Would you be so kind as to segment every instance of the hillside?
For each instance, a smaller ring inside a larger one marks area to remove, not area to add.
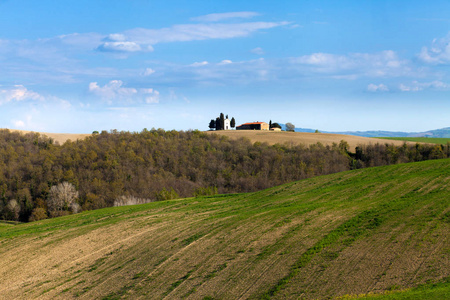
[[[20,225],[0,224],[0,294],[3,299],[27,298],[62,299],[76,298],[117,299],[121,297],[136,299],[243,299],[252,298],[279,299],[292,298],[321,299],[349,294],[376,293],[444,281],[450,274],[449,250],[450,214],[450,159],[446,159],[358,170],[307,179],[253,193],[162,201],[143,205],[109,208]],[[437,289],[437,299],[448,294],[449,286],[444,283],[442,291]]]
[[[283,132],[266,131],[244,130],[221,130],[219,131],[207,131],[208,134],[214,134],[214,133],[226,136],[233,139],[245,138],[249,139],[252,143],[257,142],[266,142],[271,145],[278,143],[281,144],[286,143],[311,145],[319,142],[325,145],[331,145],[334,143],[339,144],[341,140],[345,140],[349,145],[352,152],[359,145],[374,145],[378,143],[387,143],[380,140],[380,139],[355,136],[341,134],[321,133],[297,132],[289,132],[281,131]],[[390,140],[388,143],[400,146],[404,144],[404,141],[400,141]]]
[[[336,142],[338,145],[341,140],[347,141],[353,150],[358,145],[362,144],[366,145],[380,143],[380,141],[375,138],[371,138],[358,135],[360,134],[350,135],[346,133],[339,134],[331,133],[297,132],[279,132],[257,131],[239,131],[234,130],[230,131],[205,131],[209,134],[216,133],[227,136],[234,139],[238,139],[242,137],[248,138],[252,143],[257,142],[266,142],[272,145],[278,143],[282,144],[285,143],[301,144],[310,145],[319,142],[325,145],[331,145]],[[58,133],[57,133],[37,132],[41,135],[47,136],[62,145],[68,140],[74,141],[78,140],[82,140],[91,135],[91,134]],[[398,146],[400,146],[404,143],[400,141],[393,140],[388,142]],[[9,129],[12,132],[19,132],[25,134],[35,131],[29,131]]]

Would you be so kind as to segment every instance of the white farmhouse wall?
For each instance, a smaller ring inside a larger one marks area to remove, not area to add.
[[[231,130],[230,121],[228,118],[224,120],[224,130]]]

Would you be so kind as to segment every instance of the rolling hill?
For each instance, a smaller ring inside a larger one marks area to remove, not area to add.
[[[249,139],[252,143],[257,142],[266,142],[271,145],[278,143],[282,144],[286,143],[311,145],[320,142],[325,145],[331,145],[336,142],[338,145],[341,140],[347,141],[353,150],[357,145],[364,144],[366,145],[380,143],[379,139],[347,135],[343,134],[325,133],[295,132],[286,132],[258,131],[246,130],[242,131],[230,130],[225,131],[205,131],[206,133],[211,134],[215,133],[227,136],[233,139],[238,139],[243,137]],[[91,134],[57,133],[37,132],[41,135],[44,135],[52,139],[60,144],[64,144],[68,140],[75,141],[85,139],[86,137],[91,136]],[[398,146],[400,146],[405,142],[401,141],[392,140],[388,142]],[[9,129],[12,132],[19,132],[23,134],[29,133],[35,131],[29,131]]]
[[[448,278],[450,274],[450,243],[448,238],[450,231],[450,159],[446,159],[350,171],[294,182],[255,193],[223,195],[156,202],[150,204],[109,208],[25,224],[0,224],[0,294],[2,299],[32,298],[53,299],[87,298],[104,299],[130,298],[135,299],[282,299],[290,298],[323,299],[361,294],[389,292],[426,285],[408,292],[423,295],[431,291],[436,300],[449,295]]]
[[[359,145],[367,145],[371,144],[374,145],[378,143],[381,144],[387,143],[399,146],[403,145],[406,141],[400,141],[394,140],[384,141],[376,138],[372,138],[340,134],[322,133],[296,132],[284,132],[286,131],[278,132],[270,131],[248,130],[222,130],[218,131],[206,131],[206,133],[223,135],[233,139],[245,138],[249,139],[252,143],[259,142],[266,142],[271,145],[278,143],[281,144],[285,143],[310,145],[319,142],[325,145],[331,145],[334,143],[339,144],[342,139],[349,144],[351,151],[354,151],[355,147]],[[410,144],[416,144],[414,142]]]

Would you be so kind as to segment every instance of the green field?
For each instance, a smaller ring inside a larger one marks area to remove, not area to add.
[[[415,288],[396,291],[389,291],[382,293],[378,294],[356,295],[348,295],[337,298],[341,300],[352,299],[379,300],[431,300],[450,299],[450,283],[448,278],[443,282],[432,284],[426,284]]]
[[[317,299],[366,297],[370,299],[443,299],[449,295],[450,255],[450,159],[356,170],[299,181],[254,193],[223,195],[156,202],[143,205],[110,208],[31,223],[15,225],[0,224],[0,294],[2,299],[32,298],[59,299],[117,299],[121,298],[138,299]]]
[[[445,145],[448,143],[450,143],[450,138],[437,138],[417,137],[379,137],[380,139],[393,140],[397,140],[415,142],[425,143],[436,144],[440,144]]]

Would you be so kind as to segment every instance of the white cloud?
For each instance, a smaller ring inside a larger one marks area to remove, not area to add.
[[[114,99],[118,97],[129,97],[137,93],[137,90],[133,88],[128,88],[122,87],[123,83],[121,80],[113,80],[101,87],[95,82],[91,82],[89,85],[89,91],[103,98],[108,99]]]
[[[150,89],[141,89],[143,90],[143,94],[145,94],[145,102],[149,104],[154,103],[159,103],[159,92],[153,89],[149,88]]]
[[[12,101],[36,100],[43,100],[44,98],[39,94],[33,91],[27,89],[25,86],[21,85],[15,85],[14,87],[0,90],[0,104],[5,103]]]
[[[190,66],[194,67],[198,67],[205,66],[209,64],[207,61],[203,61],[201,62],[196,62],[190,65]]]
[[[258,55],[263,55],[265,53],[263,49],[259,47],[253,49],[249,52],[251,52]]]
[[[237,12],[219,13],[215,13],[201,16],[190,19],[194,21],[205,22],[216,22],[228,19],[243,18],[251,18],[257,16],[261,15],[260,14],[255,12],[251,12],[245,11],[247,12]]]
[[[106,41],[96,48],[101,51],[119,51],[126,52],[149,51],[153,50],[153,45],[160,43],[194,41],[212,39],[228,39],[248,36],[253,33],[260,30],[273,28],[288,25],[290,22],[248,22],[246,23],[237,23],[227,24],[223,23],[207,24],[187,24],[175,25],[171,27],[158,29],[153,29],[137,28],[119,33],[109,35]],[[111,39],[120,37],[120,42]]]
[[[91,82],[89,85],[89,91],[107,101],[111,104],[115,100],[122,100],[142,102],[143,101],[147,103],[159,103],[159,92],[151,88],[132,88],[124,87],[122,80],[112,80],[103,86],[99,86],[97,82]]]
[[[142,74],[144,76],[148,76],[156,72],[156,71],[151,68],[146,68]]]
[[[153,47],[151,45],[147,45],[143,47],[142,47],[138,44],[134,42],[125,41],[121,41],[119,42],[106,42],[99,46],[97,49],[101,51],[110,52],[130,52],[149,51],[153,51]]]
[[[105,37],[104,35],[97,33],[71,33],[73,34],[62,35],[49,39],[43,39],[37,40],[46,44],[53,44],[55,45],[60,43],[68,45],[72,47],[81,48],[88,50],[96,48],[98,45]]]
[[[110,41],[125,41],[126,39],[126,37],[122,34],[111,34],[107,36]]]
[[[426,89],[443,90],[449,90],[450,88],[450,84],[445,83],[441,81],[423,82],[413,81],[412,83],[407,85],[405,84],[400,84],[399,87],[400,91],[407,92],[416,92],[421,91]]]
[[[217,64],[220,65],[224,65],[230,64],[234,63],[230,60],[222,60],[222,61]]]
[[[256,31],[263,29],[268,29],[289,24],[288,22],[250,22],[246,23],[241,23],[225,24],[221,23],[215,24],[189,24],[175,25],[169,28],[153,29],[138,28],[126,31],[124,33],[129,39],[138,43],[147,44],[152,44],[172,42],[177,42],[196,41],[210,39],[224,39],[240,37],[245,37]]]
[[[377,85],[375,84],[369,84],[367,88],[368,91],[371,92],[385,92],[389,91],[388,87],[386,85],[382,84]]]
[[[73,80],[71,74],[83,72],[87,68],[76,67],[81,60],[74,58],[82,53],[86,53],[95,49],[101,52],[110,52],[120,58],[133,53],[154,51],[153,46],[160,43],[195,41],[213,39],[227,39],[245,37],[262,30],[289,25],[289,22],[244,22],[242,23],[214,23],[184,24],[174,25],[170,27],[156,29],[136,28],[122,32],[113,33],[106,35],[98,33],[74,33],[48,38],[33,40],[0,40],[0,60],[14,61],[14,59],[22,60],[24,59],[36,66],[42,66],[41,70],[47,70],[48,76],[52,73],[55,78],[66,78],[65,81]],[[240,13],[219,14],[222,19],[250,16],[255,13],[240,12]],[[23,63],[18,67],[11,68],[15,71],[21,67]],[[60,74],[55,75],[55,71]]]
[[[11,120],[11,122],[16,129],[23,129],[32,128],[35,130],[37,130],[33,128],[39,128],[40,126],[34,122],[33,121],[33,116],[40,113],[38,111],[34,109],[30,111],[21,116],[21,119],[15,119]]]
[[[13,122],[13,123],[16,129],[17,128],[24,128],[25,126],[25,122],[21,120],[16,120],[14,121]]]
[[[423,47],[418,57],[423,61],[427,63],[434,64],[446,64],[450,63],[450,32],[446,37],[439,39],[433,39],[432,44],[429,48],[427,47]]]
[[[400,59],[394,51],[389,50],[376,53],[353,53],[346,55],[340,55],[325,53],[315,53],[295,58],[291,60],[294,65],[302,66],[307,68],[309,72],[336,74],[338,76],[345,76],[341,78],[351,78],[355,79],[360,76],[383,77],[408,76],[412,74],[412,69],[408,61]]]

